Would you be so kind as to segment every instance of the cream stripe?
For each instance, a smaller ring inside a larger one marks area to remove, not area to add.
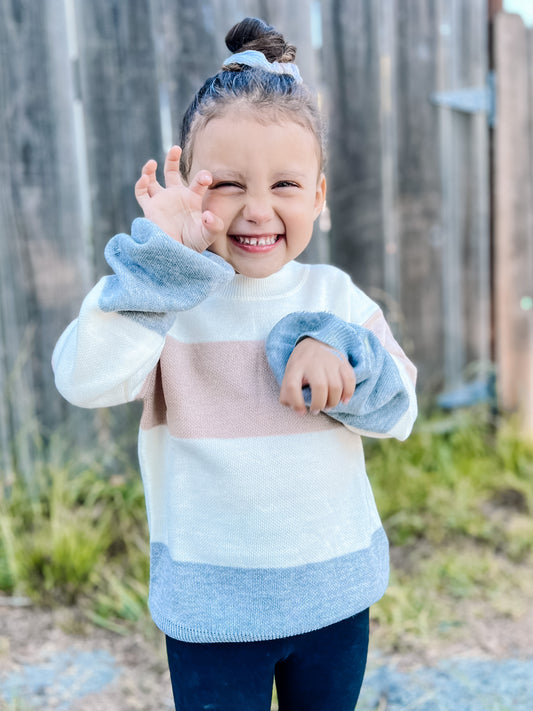
[[[315,312],[327,311],[335,314],[345,321],[361,324],[368,319],[378,306],[352,284],[348,276],[336,268],[325,265],[306,265],[307,278],[297,283],[297,289],[291,289],[286,283],[283,292],[268,299],[257,298],[261,280],[239,281],[237,285],[232,282],[221,291],[214,294],[196,307],[180,313],[170,332],[171,337],[183,342],[194,343],[227,340],[230,333],[232,341],[251,341],[265,339],[276,323],[289,313],[301,311]],[[240,298],[231,298],[233,287]]]
[[[145,469],[155,456],[158,472],[145,472],[145,483],[152,542],[160,542],[168,546],[173,560],[248,568],[276,568],[316,563],[369,547],[372,535],[381,525],[364,467],[361,439],[344,428],[324,433],[284,437],[231,440],[177,440],[169,437],[164,426],[142,433],[141,458]]]

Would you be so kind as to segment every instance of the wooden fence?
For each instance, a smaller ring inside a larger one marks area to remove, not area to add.
[[[494,252],[495,340],[500,403],[504,409],[519,411],[525,432],[533,437],[533,30],[526,31],[520,17],[501,13],[496,17],[494,31],[494,47],[498,81],[497,99],[498,113],[494,145]]]
[[[106,270],[102,248],[112,234],[126,230],[139,212],[131,190],[141,166],[150,156],[161,160],[168,145],[177,140],[179,120],[196,89],[209,74],[215,73],[226,55],[223,32],[245,15],[258,15],[280,28],[299,48],[298,62],[306,80],[318,87],[329,122],[328,203],[332,227],[330,235],[320,231],[304,258],[313,261],[328,259],[352,274],[356,282],[382,303],[402,343],[419,367],[422,396],[461,386],[467,378],[484,377],[492,367],[491,258],[489,180],[490,132],[484,106],[469,114],[446,105],[445,93],[466,88],[485,89],[488,71],[486,0],[229,0],[0,0],[0,167],[0,461],[4,471],[31,471],[35,442],[63,425],[77,444],[93,440],[95,429],[104,447],[110,432],[123,429],[127,416],[119,410],[117,425],[108,413],[85,413],[69,406],[56,394],[49,363],[54,343],[64,327],[76,314],[84,294]],[[519,292],[522,308],[515,315],[530,324],[526,293]],[[497,341],[507,340],[507,318],[498,316]],[[523,176],[501,174],[498,193]],[[513,277],[500,270],[496,282],[519,288]],[[516,48],[502,45],[500,64],[508,63]],[[501,216],[500,235],[520,212],[510,206],[513,218]],[[513,90],[502,72],[497,91]],[[530,106],[524,99],[521,111],[531,117]],[[505,298],[499,299],[498,315],[503,313]],[[524,238],[531,247],[531,224]],[[523,133],[531,137],[531,118]]]
[[[487,18],[485,0],[390,1],[386,2],[326,2],[324,51],[327,73],[333,78],[331,96],[331,158],[329,203],[332,209],[331,260],[350,269],[356,281],[385,302],[398,316],[397,330],[418,363],[422,391],[430,392],[461,386],[469,363],[486,369],[490,361],[490,326],[488,122],[484,112],[469,114],[430,102],[431,95],[468,87],[484,89],[488,75]]]

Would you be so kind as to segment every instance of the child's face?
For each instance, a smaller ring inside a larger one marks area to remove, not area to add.
[[[311,238],[314,221],[321,211],[325,197],[325,178],[320,172],[316,139],[311,131],[292,121],[260,123],[250,114],[230,115],[212,119],[195,137],[190,174],[192,178],[200,169],[211,172],[213,181],[204,198],[203,209],[211,211],[224,221],[224,230],[216,238],[209,249],[223,258],[239,273],[254,278],[266,277],[276,272],[288,262],[294,259],[305,249]]]

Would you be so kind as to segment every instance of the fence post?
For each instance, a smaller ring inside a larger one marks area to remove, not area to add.
[[[495,341],[498,370],[498,397],[502,410],[518,412],[522,425],[528,434],[533,436],[533,190],[531,170],[532,150],[532,118],[531,93],[533,89],[533,72],[531,64],[532,42],[519,15],[500,13],[495,17],[494,36],[494,53],[497,76],[497,121],[494,146],[495,170],[494,271],[495,299]]]

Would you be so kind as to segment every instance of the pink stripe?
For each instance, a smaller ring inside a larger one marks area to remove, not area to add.
[[[327,430],[341,425],[324,414],[299,416],[279,403],[279,386],[267,362],[264,341],[252,341],[187,344],[168,337],[158,366],[149,377],[143,390],[144,409],[140,427],[146,430],[161,424],[168,424],[170,433],[177,438],[233,438],[305,433]]]
[[[395,339],[389,326],[385,319],[381,310],[377,310],[363,325],[363,326],[374,333],[378,338],[385,349],[392,355],[402,362],[407,375],[412,382],[416,385],[417,373],[417,369],[407,357],[402,349]]]

